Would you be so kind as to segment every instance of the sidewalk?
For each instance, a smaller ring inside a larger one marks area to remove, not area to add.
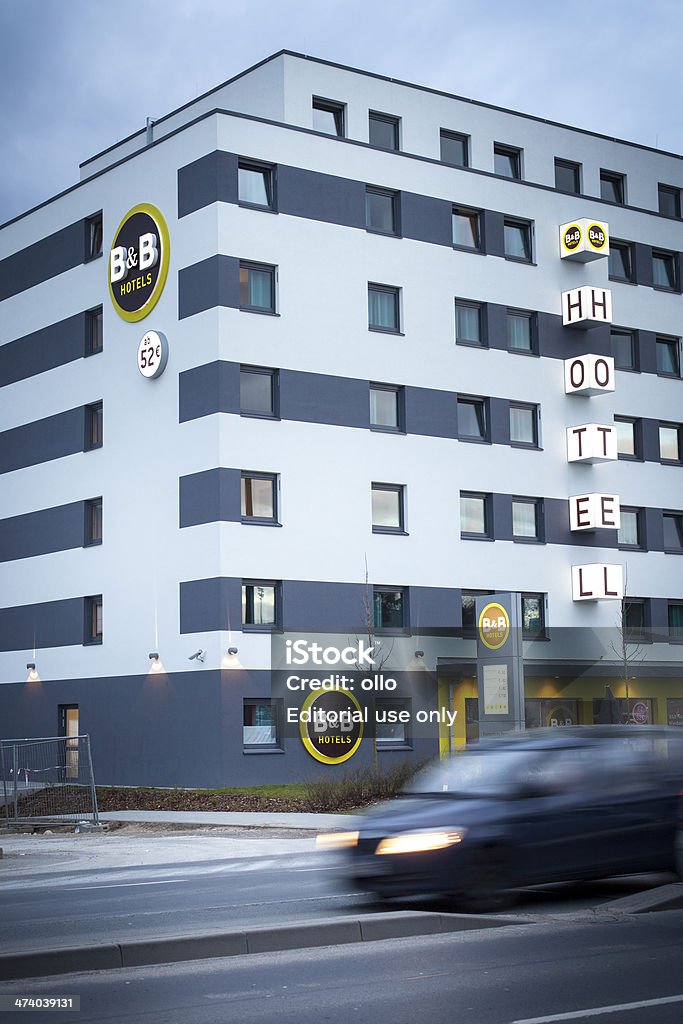
[[[154,811],[136,811],[117,811],[100,813],[99,817],[103,822],[114,821],[204,825],[221,825],[248,828],[270,828],[319,831],[344,831],[354,828],[355,815],[337,814],[250,812]]]

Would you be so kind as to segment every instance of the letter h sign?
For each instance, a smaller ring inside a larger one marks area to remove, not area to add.
[[[607,289],[584,286],[580,288],[562,293],[562,306],[563,326],[568,327],[587,329],[612,322],[612,306],[611,291]]]

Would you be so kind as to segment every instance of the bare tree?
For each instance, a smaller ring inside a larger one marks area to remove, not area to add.
[[[374,648],[373,661],[376,672],[381,673],[392,654],[394,643],[392,640],[390,647],[385,646],[384,641],[377,638],[375,631],[375,622],[372,591],[369,582],[369,574],[367,558],[367,553],[364,557],[365,565],[363,600],[363,627],[368,642],[368,646]],[[376,729],[376,721],[372,731],[373,751],[373,761],[375,776],[379,777],[379,768]],[[356,637],[356,644],[360,638]]]
[[[646,655],[642,648],[639,636],[635,633],[635,628],[628,625],[628,609],[631,602],[627,596],[628,584],[627,575],[625,571],[624,588],[624,595],[620,604],[620,613],[616,628],[616,639],[610,646],[618,661],[624,678],[626,706],[626,723],[630,722],[631,715],[630,702],[630,681],[634,667],[642,662]]]

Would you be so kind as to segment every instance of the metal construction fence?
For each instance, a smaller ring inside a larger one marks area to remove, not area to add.
[[[40,738],[0,739],[0,827],[48,823],[61,824],[86,821],[96,826],[99,822],[89,735]]]

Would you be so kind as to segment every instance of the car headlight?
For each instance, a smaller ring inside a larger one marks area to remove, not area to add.
[[[346,848],[357,846],[359,835],[358,831],[351,831],[323,834],[318,834],[316,838],[316,848],[325,850]]]
[[[440,850],[460,843],[467,829],[461,828],[456,830],[447,831],[405,833],[383,839],[375,850],[376,855],[393,854],[416,853]]]

